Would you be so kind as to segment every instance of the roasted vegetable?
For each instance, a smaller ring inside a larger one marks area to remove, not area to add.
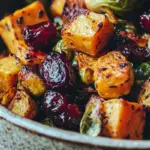
[[[27,26],[40,23],[46,21],[48,21],[48,18],[44,9],[44,7],[42,3],[37,1],[37,2],[34,3],[22,9],[17,11],[11,15],[10,15],[6,17],[0,22],[1,32],[0,31],[1,36],[8,48],[10,52],[10,53],[14,54],[25,64],[32,64],[30,65],[41,63],[41,55],[44,56],[40,53],[35,52],[35,54],[34,54],[29,51],[30,49],[31,48],[27,46],[24,40],[22,33],[23,28]]]
[[[132,103],[121,99],[111,99],[113,100],[106,101],[102,103],[101,112],[103,120],[102,122],[103,126],[102,135],[108,137],[123,139],[142,139],[144,130],[146,113],[144,109],[144,106],[136,103]]]
[[[92,136],[99,136],[101,132],[102,128],[102,119],[100,111],[103,99],[96,95],[92,95],[86,107],[86,109],[80,124],[80,133],[86,134]]]
[[[142,85],[150,76],[150,62],[145,62],[147,63],[143,63],[139,65],[139,66],[134,69],[135,77],[135,82],[140,85]]]
[[[7,90],[3,93],[0,94],[0,101],[1,105],[8,106],[8,105],[14,97],[16,93],[16,88],[12,87],[14,88],[11,88]]]
[[[138,8],[142,7],[143,6],[142,4],[147,0],[85,0],[85,3],[88,9],[95,12],[101,12],[101,8],[106,7],[107,7],[114,11],[118,16],[125,17],[130,14],[130,15]]]
[[[63,41],[64,40],[59,40],[61,41],[58,41],[56,45],[53,49],[53,51],[60,53],[65,53],[69,60],[72,58],[73,54],[72,55],[72,50],[65,45]]]
[[[85,54],[81,53],[76,53],[76,60],[77,58],[79,68],[79,72],[82,82],[86,84],[90,84],[94,82],[93,78],[94,74],[95,62],[96,64],[97,59],[89,56]]]
[[[7,56],[9,57],[5,57],[1,59],[0,60],[0,86],[1,84],[0,88],[0,92],[2,92],[2,93],[11,88],[15,86],[16,86],[17,82],[17,77],[18,73],[21,69],[22,65],[18,59],[14,56]]]
[[[34,96],[39,96],[43,95],[46,90],[46,86],[42,79],[37,75],[35,71],[33,71],[30,67],[24,66],[23,67],[19,73],[18,75],[18,79],[21,85],[29,92]]]
[[[150,79],[148,79],[144,84],[138,98],[138,102],[142,104],[150,106]]]
[[[36,102],[33,100],[31,98],[26,92],[22,90],[20,92],[19,89],[16,93],[15,97],[13,99],[8,107],[8,109],[12,111],[14,113],[20,116],[27,118],[32,119],[37,115],[38,109]]]
[[[66,24],[62,30],[62,38],[66,46],[71,49],[81,51],[85,53],[90,55],[95,56],[105,47],[111,37],[112,37],[114,29],[113,26],[105,15],[93,13],[86,10],[82,10],[79,15],[78,15],[72,19],[69,23]]]
[[[115,98],[128,94],[130,91],[134,81],[134,77],[133,70],[131,65],[126,59],[120,52],[112,51],[114,52],[109,52],[109,53],[99,58],[96,65],[94,72],[94,75],[95,87],[101,97],[106,99]]]
[[[94,70],[96,62],[97,62],[97,58],[92,57],[83,53],[79,53],[81,52],[77,53],[76,54],[76,58],[78,62],[79,70],[83,69],[84,68],[91,68],[89,69]]]

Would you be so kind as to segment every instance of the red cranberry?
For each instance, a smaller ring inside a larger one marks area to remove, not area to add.
[[[44,98],[42,102],[42,106],[44,111],[48,117],[50,117],[54,115],[60,114],[66,111],[68,103],[68,102],[65,96],[60,93],[53,91],[50,90],[46,92],[44,96]]]
[[[78,106],[74,104],[68,104],[67,109],[68,116],[71,118],[74,118],[75,119],[81,116],[81,113]]]
[[[53,116],[53,121],[56,126],[62,128],[66,129],[71,130],[79,131],[79,126],[81,118],[81,112],[79,110],[78,106],[73,104],[68,104],[68,108],[65,110],[67,111],[62,113],[62,114],[55,116]]]
[[[143,13],[140,17],[140,24],[143,29],[147,32],[150,32],[150,10],[147,12]]]
[[[150,53],[148,48],[144,47],[139,47],[138,45],[134,44],[121,44],[118,49],[125,55],[128,59],[129,60],[137,62],[150,61]]]
[[[63,11],[63,15],[67,21],[68,21],[74,16],[78,14],[80,14],[82,8],[85,8],[84,0],[66,0],[65,6]]]
[[[69,83],[71,79],[71,74],[69,61],[68,61],[66,56],[65,55],[54,52],[51,52],[45,59],[43,63],[40,67],[40,73],[46,83],[46,84],[48,87],[53,89],[56,88],[64,87],[69,84]]]
[[[67,110],[67,114],[66,117],[67,115],[67,120],[65,125],[66,129],[74,130],[78,131],[79,130],[79,126],[81,119],[82,114],[81,111],[80,111],[78,106],[74,104],[68,104]]]
[[[49,41],[55,37],[57,33],[56,28],[52,22],[50,21],[46,22],[44,22],[37,24],[25,27],[23,30],[23,36],[27,44],[27,45],[31,47],[31,49],[37,49],[41,48],[45,46],[49,43]]]

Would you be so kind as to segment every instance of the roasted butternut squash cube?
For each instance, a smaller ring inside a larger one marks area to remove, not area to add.
[[[0,86],[1,84],[0,88],[0,92],[2,93],[9,89],[10,88],[15,86],[17,82],[17,76],[19,71],[21,70],[22,66],[22,65],[18,59],[13,56],[10,56],[0,59]]]
[[[20,71],[18,75],[18,79],[21,85],[27,90],[34,96],[39,96],[43,95],[46,90],[46,86],[42,79],[30,68],[26,66],[23,66],[22,70]]]
[[[8,105],[11,101],[15,95],[16,93],[16,88],[14,87],[12,88],[11,88],[7,90],[3,93],[0,94],[0,101],[1,105],[5,106],[9,106]]]
[[[16,93],[15,97],[13,99],[8,107],[8,109],[12,111],[14,113],[23,117],[31,119],[35,117],[38,111],[38,107],[36,102],[32,99],[31,98],[26,92],[22,90],[20,92],[19,89]]]
[[[69,21],[71,22],[66,24],[62,30],[62,38],[67,47],[76,50],[81,51],[85,53],[90,55],[95,56],[106,46],[110,38],[112,37],[114,29],[112,24],[111,24],[109,20],[106,15],[101,14],[97,14],[92,12],[86,11],[88,10],[83,10],[83,12],[79,12],[81,13]]]
[[[96,61],[97,61],[97,58],[95,58],[86,54],[82,53],[78,52],[80,53],[76,53],[76,57],[78,62],[79,70],[83,68],[92,68],[90,69],[94,70]]]
[[[138,98],[138,102],[141,104],[143,104],[149,106],[150,106],[150,77],[144,84]]]
[[[108,137],[120,139],[142,139],[143,137],[143,132],[144,130],[146,113],[144,109],[144,106],[137,103],[134,103],[119,99],[114,99],[107,101],[103,102],[101,109],[101,113],[103,117],[102,124],[103,124],[102,135]]]
[[[0,23],[1,31],[0,31],[2,39],[3,39],[8,48],[10,52],[11,53],[15,55],[25,64],[32,64],[39,63],[40,59],[39,61],[40,58],[37,57],[37,60],[31,62],[32,58],[31,56],[29,57],[28,58],[29,54],[28,53],[30,49],[30,47],[28,47],[24,40],[22,33],[23,28],[29,25],[32,25],[40,23],[46,21],[48,21],[48,17],[47,17],[43,4],[40,2],[38,1],[20,10],[18,10],[12,14],[4,18]]]
[[[95,87],[99,94],[102,98],[107,99],[116,98],[124,95],[129,94],[129,93],[134,82],[134,77],[133,70],[131,64],[127,60],[120,52],[114,51],[112,52],[110,52],[103,56],[99,58],[97,62],[96,63],[94,71],[94,77]]]

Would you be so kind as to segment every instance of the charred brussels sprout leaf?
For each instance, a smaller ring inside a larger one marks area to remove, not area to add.
[[[135,10],[136,9],[141,7],[143,6],[142,4],[147,0],[86,0],[86,5],[88,8],[89,9],[95,12],[101,12],[101,8],[103,7],[107,7],[114,11],[118,16],[125,17],[126,17],[128,13],[129,14],[131,15]]]
[[[134,73],[135,71],[135,77],[136,83],[141,85],[142,84],[150,77],[150,62],[145,62],[147,63],[143,63],[136,68],[135,67]]]
[[[100,112],[101,104],[102,101],[100,97],[95,95],[93,95],[90,99],[89,103],[87,104],[86,109],[80,124],[80,133],[90,135],[88,136],[92,136],[94,137],[99,135],[101,131],[101,124],[102,126],[101,120],[101,116]]]
[[[69,60],[72,58],[72,53],[71,49],[67,48],[63,41],[64,40],[59,40],[61,41],[58,41],[56,45],[53,49],[53,51],[60,53],[65,53]]]

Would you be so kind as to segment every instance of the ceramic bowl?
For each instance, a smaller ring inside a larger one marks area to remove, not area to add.
[[[131,150],[146,150],[150,149],[150,141],[139,141],[123,140],[119,140],[101,137],[91,137],[74,132],[67,131],[56,128],[46,126],[34,121],[23,118],[20,117],[7,110],[4,106],[0,106],[0,150],[126,150],[124,149]],[[0,12],[0,18],[4,12],[5,11],[9,9],[8,6],[8,1],[10,0],[5,0],[0,7],[1,7]]]
[[[124,149],[131,150],[146,150],[150,149],[150,141],[141,141],[123,140],[119,140],[101,137],[91,137],[74,132],[67,131],[56,128],[46,126],[42,124],[23,118],[12,113],[2,106],[0,106],[0,150],[126,150]]]

